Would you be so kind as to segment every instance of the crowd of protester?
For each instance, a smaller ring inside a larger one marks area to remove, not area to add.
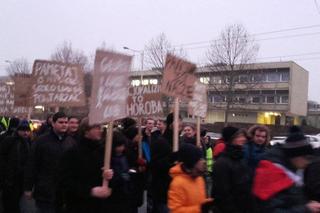
[[[273,212],[286,213],[320,212],[320,156],[317,155],[318,151],[313,149],[301,129],[296,126],[290,127],[285,143],[271,146],[269,144],[271,134],[268,128],[262,125],[255,125],[246,130],[228,126],[221,130],[222,137],[214,142],[206,134],[206,129],[200,132],[200,143],[197,143],[196,130],[194,124],[180,124],[179,151],[173,152],[173,114],[169,114],[165,119],[157,119],[147,118],[141,135],[136,120],[129,118],[123,119],[113,127],[113,135],[111,151],[110,169],[105,168],[105,141],[107,130],[99,124],[89,124],[88,118],[67,117],[62,111],[50,116],[38,131],[32,131],[29,121],[11,118],[9,123],[1,124],[0,147],[0,181],[1,201],[0,212],[7,213],[100,213],[104,212],[137,213],[139,208],[146,202],[146,213],[198,213],[203,212],[226,213],[269,213]]]

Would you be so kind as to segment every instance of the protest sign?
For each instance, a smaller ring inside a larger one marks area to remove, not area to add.
[[[29,112],[29,108],[28,107],[20,106],[15,106],[14,103],[14,91],[15,85],[10,85],[4,82],[0,82],[0,115],[13,116],[25,117],[27,116]]]
[[[62,107],[68,107],[83,106],[85,105],[84,82],[84,78],[83,73],[81,69],[78,65],[75,65],[51,61],[37,60],[34,62],[32,76],[33,80],[32,91],[32,102],[34,105],[38,105]]]
[[[90,107],[89,120],[90,124],[97,123],[103,123],[112,121],[118,119],[120,119],[127,116],[127,102],[129,82],[129,69],[130,71],[132,57],[127,55],[104,51],[97,50],[95,60],[93,79],[92,96],[91,94]]]
[[[188,113],[192,115],[197,116],[204,118],[206,117],[207,109],[207,86],[197,81],[196,81],[194,85],[194,90],[193,97],[191,101],[189,101],[188,108]]]
[[[129,93],[127,105],[127,115],[131,117],[141,117],[153,115],[162,116],[163,114],[163,110],[162,95],[160,91],[160,85],[152,84],[148,84],[150,85],[133,86],[129,88]]]
[[[22,107],[30,106],[31,96],[30,92],[32,85],[32,75],[30,74],[16,74],[11,78],[13,78],[14,84],[15,85],[14,90],[14,106],[24,106]]]
[[[161,91],[166,95],[180,98],[189,100],[192,98],[194,82],[196,81],[196,78],[193,73],[194,73],[196,68],[195,64],[189,62],[169,54],[168,54],[166,58],[166,62],[162,82]]]

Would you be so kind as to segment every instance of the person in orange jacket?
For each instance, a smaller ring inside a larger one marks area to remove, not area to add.
[[[179,157],[180,163],[170,169],[170,174],[173,179],[170,185],[168,193],[168,206],[171,213],[193,213],[208,212],[213,203],[213,198],[206,198],[206,192],[204,179],[202,175],[203,175],[206,169],[205,161],[202,157],[201,150],[195,146],[191,144],[184,144],[179,151]]]

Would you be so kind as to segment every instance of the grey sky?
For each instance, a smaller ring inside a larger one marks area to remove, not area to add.
[[[57,46],[66,40],[72,42],[74,48],[82,50],[89,55],[93,55],[96,48],[105,42],[107,47],[111,47],[116,50],[128,53],[122,47],[127,46],[133,49],[141,50],[148,41],[163,31],[174,45],[203,41],[207,41],[217,38],[221,30],[228,24],[239,23],[243,24],[251,34],[267,32],[305,26],[320,25],[320,9],[316,3],[320,4],[320,0],[209,0],[116,0],[112,1],[106,0],[57,0],[53,1],[33,0],[0,0],[0,75],[6,75],[4,69],[7,64],[3,61],[24,57],[32,64],[34,59],[48,59]],[[309,71],[309,99],[320,102],[320,88],[319,84],[320,76],[319,66],[320,58],[320,26],[313,27],[313,28],[261,35],[255,37],[260,45],[259,58],[265,58],[258,61],[266,61],[293,60]],[[184,46],[190,60],[199,63],[204,63],[207,43],[197,45]],[[276,39],[269,38],[287,36],[286,38]],[[291,57],[276,57],[276,56],[289,56]]]

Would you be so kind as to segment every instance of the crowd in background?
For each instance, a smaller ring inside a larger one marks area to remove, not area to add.
[[[213,141],[206,134],[206,130],[202,130],[200,134],[201,142],[197,144],[196,130],[194,124],[180,124],[179,151],[173,152],[173,114],[169,114],[165,119],[157,119],[147,118],[141,135],[136,120],[126,117],[113,127],[113,134],[110,169],[104,168],[105,142],[107,130],[99,124],[89,124],[88,118],[69,117],[62,112],[58,112],[49,117],[39,130],[33,131],[28,121],[11,118],[9,125],[2,125],[2,132],[0,138],[0,168],[1,212],[8,213],[32,212],[43,213],[88,213],[117,212],[136,213],[146,200],[148,213],[191,213],[206,212],[225,213],[320,212],[320,162],[317,150],[313,149],[300,128],[296,126],[290,128],[285,143],[271,146],[269,144],[271,134],[268,128],[262,125],[255,125],[247,130],[229,126],[222,129],[220,139]]]

